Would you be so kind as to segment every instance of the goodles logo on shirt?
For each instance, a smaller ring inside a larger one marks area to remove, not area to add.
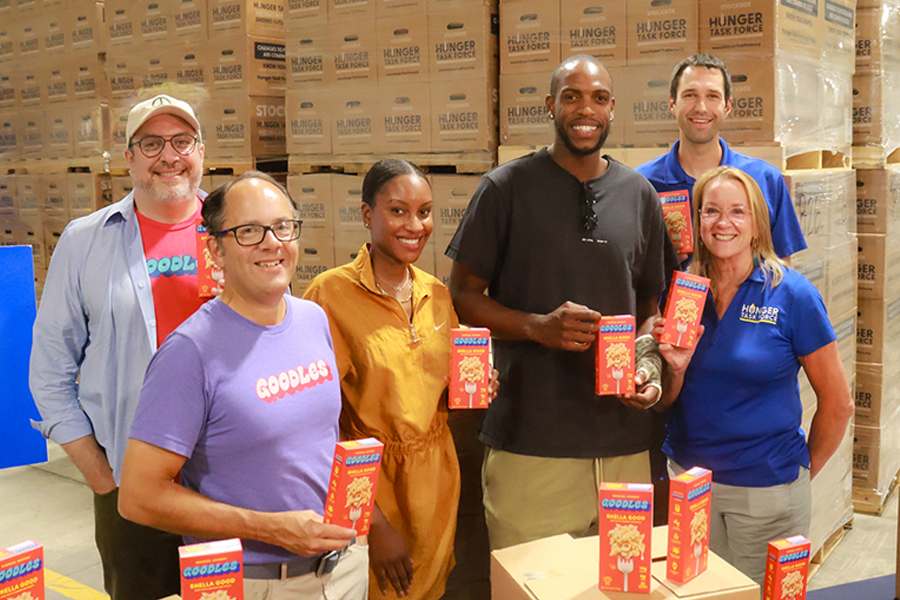
[[[311,363],[306,367],[299,366],[295,368],[272,375],[267,378],[260,378],[256,383],[256,393],[258,397],[268,403],[273,403],[287,395],[301,391],[332,380],[332,373],[327,363],[323,359]]]
[[[147,259],[147,266],[150,278],[163,276],[172,277],[172,276],[191,275],[197,273],[197,261],[193,256],[189,255],[179,256],[165,257],[157,259]]]
[[[779,308],[775,307],[758,306],[752,304],[748,305],[743,305],[742,307],[740,320],[753,323],[767,323],[775,325],[777,322],[779,312]]]

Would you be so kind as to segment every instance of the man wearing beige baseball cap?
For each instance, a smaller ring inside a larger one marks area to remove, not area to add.
[[[133,192],[117,203],[68,224],[52,257],[35,326],[30,369],[30,386],[43,421],[33,423],[48,438],[62,445],[94,492],[95,532],[103,567],[105,588],[113,600],[155,600],[179,592],[178,548],[182,537],[138,525],[122,518],[117,511],[118,484],[125,448],[149,359],[168,334],[203,303],[198,291],[195,225],[205,193],[199,190],[204,153],[199,122],[190,104],[165,94],[138,103],[128,115],[126,157],[133,183]]]

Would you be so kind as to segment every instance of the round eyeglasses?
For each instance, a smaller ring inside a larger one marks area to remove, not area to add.
[[[146,136],[129,144],[129,148],[137,145],[144,157],[151,158],[156,157],[162,153],[166,144],[169,143],[177,153],[183,156],[188,156],[193,152],[198,142],[197,137],[187,133],[182,133],[169,138],[153,135]]]
[[[257,245],[263,242],[268,231],[271,231],[276,240],[283,242],[290,242],[299,239],[301,230],[302,220],[286,220],[274,224],[270,226],[255,224],[249,224],[241,225],[218,232],[214,235],[218,237],[223,237],[232,232],[237,243],[242,246],[252,246]]]

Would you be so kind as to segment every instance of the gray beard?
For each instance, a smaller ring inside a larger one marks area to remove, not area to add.
[[[200,181],[200,177],[192,177],[190,181],[186,179],[170,184],[159,182],[138,181],[134,182],[135,186],[135,191],[140,193],[141,196],[150,200],[171,206],[176,205],[196,197]]]

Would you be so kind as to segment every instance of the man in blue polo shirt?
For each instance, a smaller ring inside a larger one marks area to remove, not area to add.
[[[640,166],[636,170],[647,178],[659,194],[684,194],[690,198],[695,179],[708,170],[720,165],[734,166],[749,174],[761,188],[769,207],[773,244],[778,257],[787,258],[807,247],[787,187],[779,170],[762,160],[743,155],[732,150],[718,134],[732,107],[730,74],[722,60],[708,54],[695,54],[681,61],[674,70],[670,86],[670,109],[678,122],[680,133],[669,152]],[[690,256],[679,254],[679,259],[684,269],[690,262]]]

